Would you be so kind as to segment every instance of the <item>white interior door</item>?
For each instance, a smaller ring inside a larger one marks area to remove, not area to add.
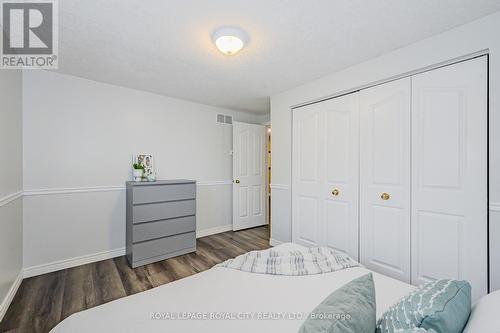
[[[360,261],[370,269],[403,281],[409,283],[410,279],[410,77],[398,80],[360,91]]]
[[[359,195],[358,191],[359,177],[359,95],[354,93],[319,103],[324,113],[324,119],[322,123],[325,128],[324,135],[325,142],[323,155],[325,156],[324,163],[325,179],[322,192],[324,215],[324,233],[326,237],[326,246],[346,253],[356,260],[359,260],[358,253],[358,207]]]
[[[323,219],[323,212],[321,208],[323,198],[322,194],[324,179],[324,156],[323,152],[324,146],[324,126],[322,126],[324,115],[321,108],[320,103],[293,110],[293,122],[292,185],[292,236],[293,242],[307,246],[318,246],[324,243],[324,235],[321,229],[321,222]]]
[[[473,300],[487,293],[487,75],[486,57],[482,57],[413,76],[413,90],[412,131],[413,135],[412,218],[412,284],[419,284],[438,278],[454,278],[467,280],[471,283]]]
[[[262,225],[266,224],[265,207],[266,194],[265,175],[266,135],[266,130],[265,126],[237,122],[233,122],[233,230],[238,230]]]

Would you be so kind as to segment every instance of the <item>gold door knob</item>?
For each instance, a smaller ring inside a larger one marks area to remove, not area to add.
[[[338,196],[340,193],[341,192],[337,189],[335,189],[332,191],[332,195],[334,196]]]
[[[236,179],[235,182],[237,184],[241,183],[240,182],[240,180]]]
[[[389,193],[385,193],[385,192],[381,194],[381,199],[384,200],[388,200],[390,199],[390,195]]]

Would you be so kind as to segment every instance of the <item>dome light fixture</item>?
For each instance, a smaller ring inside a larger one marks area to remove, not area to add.
[[[234,27],[223,27],[216,29],[212,36],[213,41],[217,47],[223,54],[228,55],[234,55],[240,51],[245,45],[249,39],[247,34],[242,30],[238,28]]]

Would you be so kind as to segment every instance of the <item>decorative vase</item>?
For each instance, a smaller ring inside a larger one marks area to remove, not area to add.
[[[156,175],[153,173],[149,173],[151,174],[147,174],[145,178],[146,178],[148,182],[152,182],[156,181]]]
[[[133,171],[133,175],[134,181],[142,181],[143,176],[144,172],[144,170],[142,169],[134,169]]]

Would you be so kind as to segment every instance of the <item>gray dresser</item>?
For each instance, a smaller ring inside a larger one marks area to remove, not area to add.
[[[152,182],[126,182],[126,250],[129,263],[134,268],[143,265],[187,253],[196,251],[196,182],[192,180],[167,180]]]

